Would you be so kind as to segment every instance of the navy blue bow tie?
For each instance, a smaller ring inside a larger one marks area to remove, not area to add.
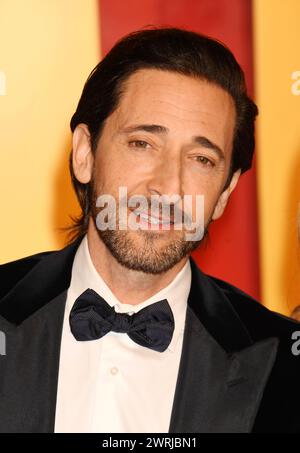
[[[111,331],[128,334],[129,337],[139,345],[161,352],[165,351],[170,343],[173,335],[174,327],[174,319],[172,311],[166,299],[157,302],[150,305],[131,315],[124,313],[117,313],[101,296],[91,289],[86,289],[76,300],[72,308],[69,319],[71,330],[77,341],[88,341],[98,339],[102,337]]]

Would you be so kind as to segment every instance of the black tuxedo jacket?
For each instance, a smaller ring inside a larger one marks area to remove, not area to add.
[[[254,432],[300,432],[300,356],[292,354],[292,333],[300,330],[300,324],[268,310],[233,286],[203,274],[191,259],[192,273],[192,283],[188,303],[182,351],[169,429],[169,433]],[[0,432],[54,432],[54,427],[61,337],[66,295],[70,282],[73,259],[81,238],[60,251],[42,253],[0,266],[0,330],[6,334],[6,355],[0,356]]]

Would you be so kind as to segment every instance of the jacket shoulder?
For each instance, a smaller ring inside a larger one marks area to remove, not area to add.
[[[300,331],[300,323],[293,319],[271,310],[263,305],[251,296],[233,285],[214,277],[208,276],[212,283],[217,286],[229,300],[235,310],[249,331],[252,337],[257,340],[261,340],[267,336],[275,336],[291,340],[290,339],[290,334],[295,331]]]
[[[28,256],[12,261],[5,263],[0,265],[0,299],[7,294],[12,287],[13,287],[35,267],[42,258],[54,252],[52,251],[45,251],[39,253]]]

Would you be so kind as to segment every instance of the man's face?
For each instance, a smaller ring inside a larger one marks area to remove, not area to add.
[[[100,209],[95,206],[96,198],[103,194],[111,194],[118,200],[119,187],[126,187],[128,199],[133,195],[143,195],[150,201],[151,195],[190,195],[192,199],[192,211],[186,213],[191,219],[196,220],[195,206],[196,195],[204,195],[204,223],[206,228],[210,221],[220,216],[237,181],[238,173],[234,176],[231,186],[223,191],[229,173],[235,121],[235,107],[231,96],[221,88],[209,82],[171,72],[148,69],[138,71],[131,75],[125,84],[118,108],[108,117],[98,144],[94,159],[88,168],[93,187],[93,213],[94,224]],[[118,229],[118,223],[116,230],[98,231],[100,239],[104,242],[118,262],[128,268],[155,274],[164,272],[171,268],[197,247],[200,241],[187,241],[184,229],[176,230],[171,225],[169,230],[151,231],[151,221],[138,217],[144,229],[122,231]],[[75,173],[79,180],[81,175],[75,164]],[[128,216],[133,212],[128,208]]]

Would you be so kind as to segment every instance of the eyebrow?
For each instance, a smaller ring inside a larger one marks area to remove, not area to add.
[[[126,127],[120,131],[123,133],[129,133],[141,131],[162,135],[166,135],[169,131],[167,127],[159,125],[153,124],[141,124],[139,125],[135,125]],[[192,136],[192,142],[202,146],[215,152],[221,160],[224,160],[224,153],[222,149],[216,144],[206,137],[204,136]]]

